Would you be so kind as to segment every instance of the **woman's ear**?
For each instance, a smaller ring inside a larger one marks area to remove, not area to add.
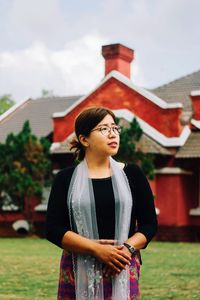
[[[79,135],[79,137],[78,137],[80,142],[83,146],[87,148],[89,145],[89,144],[87,139],[88,138],[83,135]]]

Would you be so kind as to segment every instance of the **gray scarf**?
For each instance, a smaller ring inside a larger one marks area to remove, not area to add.
[[[68,194],[68,204],[71,230],[87,238],[95,240],[99,239],[96,214],[94,194],[92,181],[89,177],[87,163],[84,159],[75,169],[70,184]],[[78,300],[104,300],[103,287],[103,279],[102,264],[94,256],[78,254],[73,256],[73,266],[75,278],[76,298]],[[130,187],[125,172],[121,169],[116,161],[110,157],[110,164],[112,173],[111,177],[115,201],[115,238],[118,244],[122,244],[128,237],[131,216],[132,204],[132,197]],[[113,277],[112,282],[112,300],[125,300],[129,299],[130,290],[129,285],[129,266],[118,275]]]

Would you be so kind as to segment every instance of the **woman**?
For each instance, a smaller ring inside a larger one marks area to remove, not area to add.
[[[157,223],[152,193],[147,180],[140,168],[136,165],[117,162],[111,157],[117,154],[119,146],[120,126],[116,125],[115,115],[107,108],[97,107],[87,109],[78,116],[75,123],[76,138],[72,142],[72,146],[81,162],[77,166],[64,169],[58,173],[53,184],[48,205],[46,228],[47,239],[60,247],[64,249],[61,260],[58,298],[63,300],[72,299],[98,300],[105,299],[121,300],[134,299],[139,299],[139,287],[138,283],[140,264],[139,250],[145,248],[157,231]]]

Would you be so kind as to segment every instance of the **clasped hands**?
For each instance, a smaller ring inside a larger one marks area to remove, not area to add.
[[[99,260],[106,265],[105,266],[103,270],[103,275],[104,273],[105,277],[114,276],[120,273],[120,272],[126,268],[126,265],[130,265],[131,255],[127,248],[122,245],[117,245],[115,244],[116,240],[106,240],[102,239],[100,240],[95,240],[95,243],[96,241],[98,245],[96,248],[95,255],[98,260]]]

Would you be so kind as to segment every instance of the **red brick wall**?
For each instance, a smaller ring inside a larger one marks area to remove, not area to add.
[[[44,228],[45,224],[46,212],[38,212],[34,210],[35,206],[41,201],[33,196],[31,199],[26,199],[25,202],[24,210],[23,211],[15,212],[6,212],[4,211],[0,213],[0,236],[3,237],[12,237],[10,236],[17,237],[22,235],[18,234],[12,227],[13,223],[19,220],[23,220],[32,221],[34,226],[34,227],[33,231],[26,233],[29,234],[36,234],[40,236],[44,236]]]
[[[163,109],[144,97],[123,84],[114,78],[111,78],[106,82],[98,89],[93,93],[88,96],[85,100],[78,105],[70,112],[65,116],[61,118],[54,118],[54,142],[59,142],[65,140],[65,138],[73,132],[75,118],[81,111],[87,107],[92,106],[103,106],[108,107],[112,109],[127,109],[156,129],[163,134],[168,137],[172,137],[179,136],[183,128],[179,121],[182,108],[168,109]]]
[[[188,226],[195,225],[200,226],[200,217],[189,216],[189,209],[197,207],[198,203],[198,186],[196,181],[198,177],[188,175],[180,174],[157,174],[156,183],[156,206],[159,208],[160,212],[158,219],[160,225],[171,226]]]
[[[200,120],[200,95],[196,95],[198,96],[191,96],[192,101],[193,105],[193,118],[197,120]]]

